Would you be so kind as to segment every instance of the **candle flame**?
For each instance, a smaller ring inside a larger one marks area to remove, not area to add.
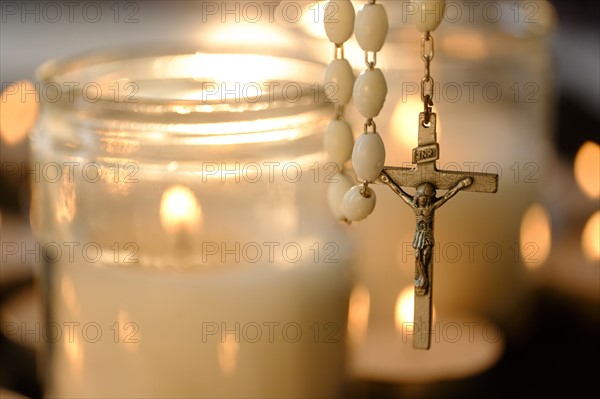
[[[412,323],[414,319],[414,288],[412,285],[406,287],[398,294],[395,306],[395,324],[396,328],[399,332],[403,332],[403,326],[406,323]]]
[[[302,76],[304,63],[300,62],[293,64],[288,60],[271,56],[255,54],[213,54],[197,53],[193,55],[186,55],[175,57],[166,66],[162,60],[155,61],[155,68],[166,73],[166,77],[179,78],[187,77],[203,83],[202,90],[189,95],[186,99],[199,100],[234,100],[249,99],[248,103],[252,105],[253,95],[261,95],[268,86],[265,82],[272,82],[292,76]]]
[[[391,118],[391,122],[393,137],[398,144],[402,147],[402,152],[405,153],[415,147],[416,147],[416,134],[417,118],[419,114],[423,110],[423,106],[419,99],[413,96],[404,101],[402,100],[398,101],[395,107]]]
[[[539,268],[546,260],[549,254],[551,247],[551,224],[549,215],[543,206],[536,202],[528,207],[523,216],[521,221],[520,232],[520,250],[521,258],[527,268],[531,270]]]
[[[370,294],[367,288],[361,285],[358,285],[352,290],[349,302],[348,325],[348,336],[351,343],[357,344],[363,341],[367,331],[370,308]]]
[[[582,247],[584,252],[586,256],[589,260],[597,262],[600,258],[600,211],[596,211],[589,219],[586,224],[583,231],[582,238]]]
[[[262,46],[284,45],[288,43],[289,39],[287,32],[277,28],[271,24],[264,24],[241,21],[239,23],[233,24],[223,24],[210,30],[208,33],[204,28],[201,36],[210,42],[225,45],[230,45],[243,46],[248,45],[257,46],[264,45]]]
[[[194,193],[187,187],[181,185],[177,185],[169,188],[163,193],[160,208],[160,212],[161,224],[167,231],[176,232],[183,230],[194,231],[199,228],[202,221],[202,212],[201,207]]]
[[[395,308],[395,316],[394,318],[396,330],[401,333],[406,330],[406,325],[414,322],[414,285],[409,285],[400,291],[397,297]],[[435,305],[432,308],[432,320],[436,319],[436,314]]]
[[[306,2],[304,3],[298,3],[303,5],[302,16],[300,22],[301,28],[309,35],[321,40],[327,40],[327,36],[324,28],[325,12],[325,2]]]
[[[417,94],[416,95],[402,99],[397,102],[391,117],[392,136],[396,142],[400,145],[400,153],[410,152],[417,144],[418,122],[419,113],[423,111],[423,104]],[[436,120],[436,130],[438,141],[441,139],[441,120]]]
[[[587,140],[579,149],[575,159],[574,170],[576,180],[580,188],[588,197],[593,199],[600,198],[600,146],[596,143]]]

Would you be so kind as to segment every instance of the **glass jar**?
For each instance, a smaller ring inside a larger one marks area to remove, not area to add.
[[[45,390],[47,397],[332,397],[339,394],[344,372],[345,333],[350,277],[349,247],[344,234],[326,207],[326,184],[332,180],[321,145],[323,129],[333,112],[319,88],[324,65],[310,60],[248,52],[212,52],[193,49],[156,49],[112,51],[44,64],[39,71],[42,108],[39,122],[31,137],[33,160],[32,226],[40,242],[43,262],[42,280],[45,315]]]

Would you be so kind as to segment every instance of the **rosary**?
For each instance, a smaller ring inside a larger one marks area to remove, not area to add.
[[[331,0],[325,5],[324,22],[327,37],[334,45],[334,58],[327,67],[324,81],[333,83],[337,90],[327,96],[335,105],[335,118],[331,120],[325,132],[324,145],[330,161],[337,163],[340,169],[336,181],[328,188],[328,203],[335,217],[346,222],[362,220],[372,213],[376,201],[375,192],[368,186],[373,183],[382,183],[390,187],[415,213],[416,227],[412,246],[415,251],[415,296],[413,334],[413,347],[417,349],[429,349],[432,315],[433,264],[432,259],[434,244],[433,224],[435,210],[460,191],[495,193],[498,186],[498,176],[494,174],[438,170],[435,163],[439,156],[439,146],[436,135],[436,114],[432,112],[434,81],[430,74],[430,65],[434,55],[434,42],[431,33],[441,22],[445,9],[445,0],[411,0],[415,12],[411,15],[413,24],[423,33],[421,41],[421,57],[424,63],[424,76],[421,81],[421,99],[425,109],[419,114],[418,129],[418,146],[412,150],[412,162],[415,166],[410,168],[385,166],[385,148],[374,121],[383,107],[387,93],[387,85],[382,71],[376,67],[377,53],[383,47],[388,29],[387,15],[384,7],[372,0],[361,6],[356,15],[351,0]],[[343,45],[352,35],[353,31],[360,47],[365,53],[366,68],[355,81],[351,66],[344,56]],[[363,132],[354,144],[351,128],[343,117],[343,107],[352,97],[361,116],[366,118]],[[350,158],[358,180],[362,184],[354,185],[354,180],[344,170],[344,165]],[[414,195],[407,194],[401,187],[411,187],[415,189]],[[447,190],[444,195],[436,198],[436,190]]]

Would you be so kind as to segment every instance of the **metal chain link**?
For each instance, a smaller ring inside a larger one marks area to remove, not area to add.
[[[344,47],[342,42],[341,44],[335,43],[334,46],[334,56],[333,58],[334,60],[339,59],[344,59]]]
[[[373,119],[374,118],[367,118],[364,124],[364,133],[367,134],[369,133],[369,127],[372,127],[372,132],[373,134],[377,133],[376,124]]]
[[[428,31],[423,34],[421,41],[421,58],[424,63],[424,76],[421,81],[421,100],[423,101],[425,117],[424,118],[424,123],[428,125],[430,118],[433,104],[434,84],[434,80],[430,74],[430,64],[434,57],[434,41],[429,31]]]
[[[365,55],[364,59],[368,70],[374,70],[377,64],[377,52],[373,52],[365,51]],[[377,134],[376,124],[372,118],[367,118],[364,124],[364,134]],[[361,195],[366,198],[370,198],[368,187],[371,182],[365,180],[363,183],[363,187],[360,191]],[[368,0],[368,4],[375,4],[377,0]],[[369,127],[371,127],[373,131],[369,132]],[[372,58],[370,60],[370,54]]]
[[[369,60],[369,52],[367,51],[365,51],[365,63],[367,67],[371,70],[373,70],[375,67],[377,63],[377,52],[371,52],[372,56],[372,60],[373,61]]]

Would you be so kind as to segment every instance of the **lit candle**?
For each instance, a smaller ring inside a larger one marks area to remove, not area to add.
[[[112,96],[120,88],[118,100],[104,98],[98,103],[86,103],[85,93],[75,93],[75,103],[46,104],[33,141],[35,162],[69,164],[72,172],[53,182],[46,179],[34,186],[34,224],[42,242],[73,243],[73,257],[46,263],[48,320],[63,329],[63,336],[50,344],[48,395],[64,397],[98,396],[178,397],[329,397],[337,395],[344,376],[345,331],[350,278],[346,244],[339,226],[328,214],[325,197],[326,169],[322,163],[321,134],[332,111],[309,85],[321,78],[322,64],[271,56],[194,53],[162,56],[83,60],[73,72],[70,64],[51,64],[41,71],[44,84],[90,78]]]
[[[360,341],[353,342],[351,370],[355,377],[368,380],[404,383],[424,383],[465,378],[481,372],[496,363],[502,355],[504,348],[504,340],[501,327],[480,317],[463,313],[451,313],[442,318],[438,317],[434,311],[431,334],[432,345],[429,351],[421,351],[413,349],[412,341],[416,326],[413,324],[414,290],[412,285],[404,288],[398,295],[395,307],[395,330],[379,323],[370,327],[368,334],[362,335]],[[351,302],[350,315],[356,312],[361,305],[359,301]],[[366,319],[362,327],[366,329]]]
[[[192,250],[192,237],[198,231],[202,218],[201,208],[194,194],[188,187],[177,185],[167,189],[163,194],[161,198],[160,213],[161,223],[162,227],[175,237],[175,245],[181,252],[186,252]]]

